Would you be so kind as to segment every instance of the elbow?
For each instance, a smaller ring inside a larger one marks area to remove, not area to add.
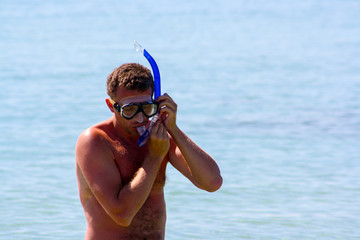
[[[116,224],[122,227],[127,227],[131,224],[131,220],[127,218],[117,218],[115,221]]]
[[[131,224],[133,217],[132,217],[128,214],[122,213],[117,214],[114,218],[113,216],[113,219],[117,225],[121,226],[122,227],[127,227]]]
[[[222,185],[223,181],[223,179],[220,175],[212,181],[210,185],[206,190],[209,192],[214,192],[220,189]]]

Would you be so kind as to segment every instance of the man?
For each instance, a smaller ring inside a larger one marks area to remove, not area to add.
[[[165,94],[153,100],[154,83],[150,70],[139,64],[129,63],[115,69],[107,78],[107,91],[110,99],[106,99],[107,105],[113,114],[111,118],[93,126],[86,130],[80,135],[76,147],[76,171],[80,198],[88,224],[85,239],[102,239],[106,240],[119,239],[164,239],[165,231],[166,210],[164,196],[165,174],[167,163],[170,163],[185,176],[196,186],[212,193],[222,186],[222,178],[218,167],[214,159],[188,138],[178,127],[176,123],[177,106],[170,96]],[[160,117],[151,130],[148,142],[142,147],[137,146],[138,136],[137,127],[147,125],[150,117],[159,112]]]

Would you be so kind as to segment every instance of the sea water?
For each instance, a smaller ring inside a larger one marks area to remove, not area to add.
[[[345,239],[360,239],[360,8],[360,2],[355,0],[255,1],[240,0],[182,1],[130,1],[100,0],[80,1],[0,0],[0,239],[82,239],[87,225],[78,196],[74,164],[74,148],[79,135],[85,128],[112,116],[105,104],[107,75],[116,67],[125,62],[138,62],[149,67],[145,59],[133,50],[133,40],[137,40],[151,53],[158,63],[162,79],[162,90],[170,95],[178,105],[178,125],[219,163],[224,181],[222,188],[213,194],[199,190],[169,165],[166,184],[167,218],[166,239]]]

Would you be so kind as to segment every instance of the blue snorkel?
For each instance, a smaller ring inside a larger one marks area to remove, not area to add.
[[[134,43],[135,50],[143,54],[146,59],[147,59],[151,66],[154,78],[154,100],[156,100],[161,94],[160,75],[158,67],[155,61],[151,55],[135,40]],[[148,128],[147,130],[145,126],[138,127],[137,130],[140,136],[138,143],[137,143],[139,147],[143,146],[146,142],[150,134],[150,132],[154,123],[158,120],[159,116],[157,113],[151,120]]]
[[[136,50],[137,51],[143,54],[146,59],[147,59],[151,66],[154,78],[154,100],[155,100],[161,95],[161,91],[160,74],[158,67],[155,61],[151,55],[135,40],[134,41],[134,46]]]

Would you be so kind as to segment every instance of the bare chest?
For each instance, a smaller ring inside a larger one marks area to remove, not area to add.
[[[148,153],[148,150],[146,145],[142,147],[134,146],[129,146],[125,144],[121,143],[116,143],[113,145],[114,159],[115,163],[120,173],[123,184],[129,183],[134,177],[136,173],[142,166],[145,158]],[[162,189],[165,183],[166,176],[165,176],[167,161],[167,156],[163,161],[154,183],[153,188],[160,188]]]

